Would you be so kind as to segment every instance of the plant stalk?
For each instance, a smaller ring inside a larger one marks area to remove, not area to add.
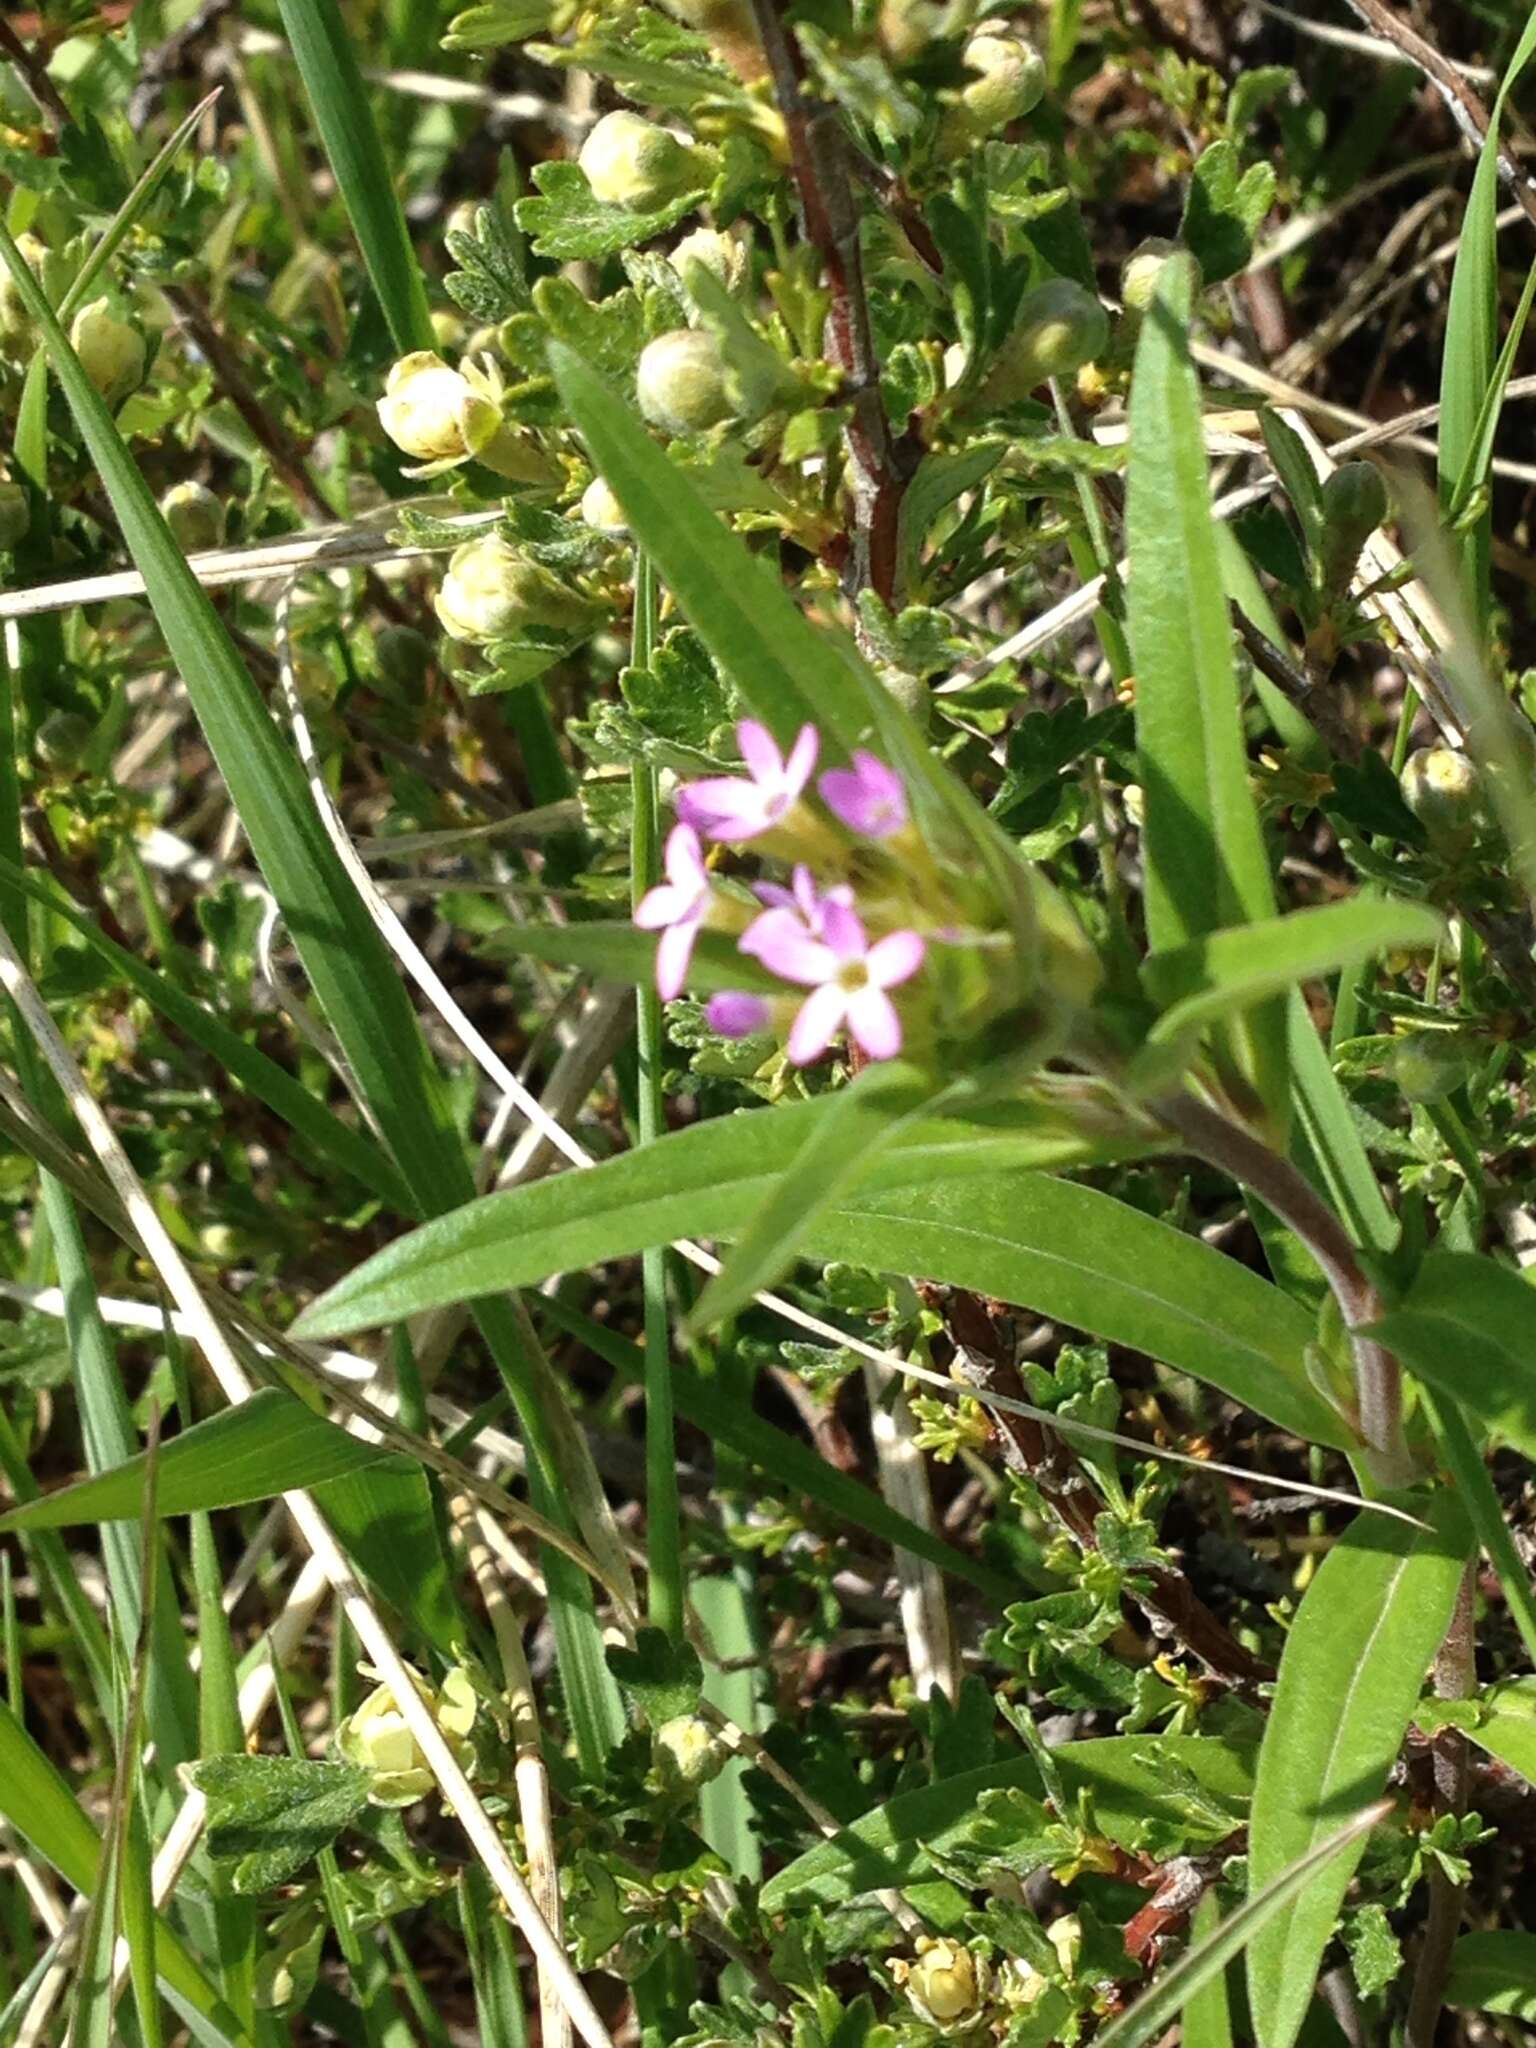
[[[1417,1957],[1403,2048],[1432,2048],[1444,1999],[1452,1952],[1462,1921],[1465,1893],[1436,1863],[1429,1874],[1429,1907],[1424,1936]],[[1450,1625],[1434,1666],[1433,1689],[1437,1699],[1470,1698],[1476,1690],[1474,1598],[1476,1565],[1470,1563],[1464,1571]],[[1466,1810],[1469,1780],[1468,1738],[1458,1729],[1444,1729],[1433,1740],[1433,1766],[1437,1811],[1460,1815]]]
[[[1403,1436],[1401,1374],[1392,1354],[1363,1331],[1382,1316],[1383,1304],[1339,1218],[1290,1162],[1223,1115],[1184,1092],[1158,1099],[1153,1112],[1179,1135],[1193,1154],[1253,1190],[1300,1239],[1321,1268],[1351,1336],[1356,1378],[1359,1430],[1371,1475],[1383,1490],[1409,1484],[1416,1469]]]

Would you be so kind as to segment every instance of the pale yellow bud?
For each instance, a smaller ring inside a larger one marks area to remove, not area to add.
[[[1151,306],[1163,268],[1170,257],[1180,252],[1180,244],[1163,237],[1150,237],[1143,240],[1123,262],[1120,273],[1121,302],[1129,313],[1142,314]]]
[[[669,261],[686,288],[688,281],[688,266],[698,263],[730,291],[738,290],[744,279],[746,267],[746,250],[741,241],[732,234],[701,226],[682,239],[671,253]]]
[[[893,1965],[893,1974],[904,1984],[907,1995],[919,2015],[934,2026],[946,2028],[973,2018],[985,2002],[991,1980],[987,1963],[958,1942],[922,1937],[917,1942],[917,1960]]]
[[[29,329],[30,321],[8,269],[0,265],[0,335],[22,335]],[[46,245],[32,232],[24,231],[15,238],[17,248],[34,277],[41,282],[48,251]]]
[[[393,1808],[410,1805],[433,1788],[434,1776],[388,1686],[378,1685],[336,1729],[336,1746],[343,1757],[374,1774],[369,1796],[372,1804]],[[435,1692],[417,1674],[412,1674],[417,1693],[467,1769],[474,1756],[467,1739],[473,1729],[478,1706],[472,1682],[466,1672],[458,1667],[447,1674],[440,1690]]]
[[[453,308],[439,307],[430,312],[430,322],[435,340],[440,348],[458,351],[464,346],[467,331],[463,318]]]
[[[503,426],[499,406],[480,379],[473,380],[432,352],[418,351],[399,359],[387,374],[385,394],[377,403],[377,413],[386,433],[401,450],[420,462],[436,466],[453,466],[481,453],[496,437]]]
[[[1063,1915],[1052,1921],[1046,1928],[1047,1938],[1057,1954],[1064,1975],[1069,1978],[1074,1975],[1082,1938],[1081,1921],[1074,1915]]]
[[[570,631],[592,622],[592,608],[540,565],[519,553],[497,535],[488,535],[455,549],[435,602],[438,618],[453,638],[476,646],[511,637],[530,625]]]
[[[714,336],[705,330],[679,329],[651,341],[642,353],[637,367],[636,396],[643,418],[671,436],[700,432],[731,417],[735,409],[720,348]]]
[[[577,159],[597,200],[635,212],[650,212],[665,206],[697,180],[698,157],[691,147],[671,132],[625,109],[607,114],[590,130]]]
[[[1030,45],[1013,36],[981,32],[969,41],[962,56],[966,69],[977,76],[961,91],[961,106],[969,126],[977,134],[992,132],[1031,112],[1045,92],[1046,72],[1043,60]]]
[[[222,501],[201,483],[190,481],[172,486],[161,498],[159,508],[183,554],[216,548],[223,542],[225,530],[225,509]]]
[[[617,537],[626,536],[629,530],[622,506],[606,481],[600,477],[594,479],[586,488],[579,503],[579,514],[583,521],[597,532]]]
[[[1481,779],[1476,765],[1466,754],[1443,745],[1417,749],[1404,764],[1399,782],[1405,802],[1435,843],[1454,847],[1470,838],[1479,822],[1483,808]]]
[[[982,385],[982,401],[1000,405],[1017,402],[1049,378],[1069,377],[1104,351],[1109,341],[1109,318],[1097,296],[1072,280],[1058,276],[1027,292],[1018,309],[1015,325]]]
[[[145,342],[137,327],[113,314],[106,297],[102,297],[79,309],[71,325],[69,341],[93,385],[108,405],[116,405],[136,389],[143,376],[145,361]]]

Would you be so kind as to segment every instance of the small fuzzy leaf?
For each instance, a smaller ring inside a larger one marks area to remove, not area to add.
[[[597,200],[581,167],[568,161],[539,164],[532,173],[540,194],[517,201],[514,210],[518,227],[531,236],[534,254],[558,261],[599,260],[651,240],[667,232],[695,210],[708,192],[707,178],[654,211],[638,212]]]
[[[208,1801],[207,1850],[216,1861],[233,1862],[232,1884],[237,1893],[261,1893],[289,1879],[332,1841],[366,1806],[373,1774],[353,1764],[261,1756],[223,1755],[205,1758],[186,1767],[186,1777]]]

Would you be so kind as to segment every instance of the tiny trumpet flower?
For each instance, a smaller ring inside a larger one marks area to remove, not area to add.
[[[805,1066],[820,1057],[843,1027],[868,1059],[890,1059],[900,1051],[903,1039],[901,1020],[887,991],[909,980],[922,966],[926,950],[922,937],[913,930],[896,930],[871,943],[857,911],[844,902],[825,903],[820,940],[801,928],[797,919],[779,911],[766,912],[754,951],[768,969],[813,991],[799,1009],[786,1046],[792,1062]]]
[[[661,930],[656,963],[656,986],[663,1000],[675,999],[684,986],[697,934],[710,906],[711,888],[698,833],[690,824],[680,823],[670,833],[663,858],[667,880],[650,889],[635,909],[634,922],[642,930]]]
[[[683,821],[708,838],[737,844],[759,837],[781,823],[799,799],[814,770],[820,738],[812,724],[803,725],[788,755],[784,756],[766,728],[754,720],[742,720],[737,727],[737,741],[749,773],[747,777],[712,777],[687,785],[678,793],[677,810]]]
[[[556,474],[532,442],[505,424],[501,408],[506,388],[493,362],[467,359],[457,370],[432,351],[416,351],[396,360],[387,376],[384,396],[377,402],[377,414],[388,437],[420,466],[405,473],[416,478],[432,478],[473,459],[513,481],[548,484]]]
[[[706,1019],[710,1028],[723,1038],[742,1039],[766,1032],[771,1028],[773,1012],[771,1003],[765,997],[745,992],[723,991],[711,997],[706,1007]]]
[[[531,626],[571,632],[591,623],[592,609],[545,568],[520,553],[495,534],[462,545],[453,552],[434,605],[441,622],[453,638],[476,646],[508,638]]]
[[[805,932],[815,939],[823,938],[827,905],[838,903],[850,907],[854,900],[852,888],[845,884],[836,885],[824,893],[819,892],[810,868],[801,862],[794,868],[791,888],[765,882],[756,885],[755,892],[768,909],[743,937],[740,950],[754,954],[758,947],[753,935],[770,922],[772,913],[786,913]]]
[[[906,827],[909,814],[905,788],[899,775],[885,763],[862,749],[854,751],[852,768],[830,770],[821,776],[817,789],[829,810],[849,829],[865,837],[881,840],[891,838]]]

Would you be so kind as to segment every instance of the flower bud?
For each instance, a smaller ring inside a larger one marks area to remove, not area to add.
[[[201,483],[189,481],[172,486],[161,498],[159,508],[183,554],[219,547],[223,542],[225,530],[225,509],[222,501]]]
[[[439,619],[453,638],[476,646],[511,637],[530,626],[572,631],[592,622],[592,609],[545,568],[518,552],[497,535],[489,535],[456,548],[434,605]]]
[[[597,476],[586,488],[579,503],[579,513],[584,523],[597,532],[614,537],[626,536],[629,530],[622,507],[617,497],[604,479]]]
[[[436,1781],[388,1686],[378,1685],[336,1730],[336,1745],[343,1758],[373,1773],[369,1802],[383,1807],[405,1807],[425,1795]],[[466,1769],[473,1762],[473,1746],[467,1741],[476,1720],[478,1703],[469,1674],[459,1666],[448,1673],[436,1692],[414,1673],[416,1690]]]
[[[137,327],[113,314],[104,295],[77,311],[68,338],[90,380],[107,405],[116,406],[140,385],[145,367],[145,342]]]
[[[433,663],[433,648],[427,637],[413,627],[402,624],[388,624],[375,634],[375,652],[379,673],[383,680],[402,695],[412,700],[419,699]]]
[[[1365,543],[1388,515],[1387,488],[1379,470],[1370,461],[1358,460],[1341,464],[1325,479],[1321,491],[1324,529],[1320,552],[1320,570],[1324,591],[1331,595],[1340,592],[1348,582]]]
[[[746,249],[735,235],[702,226],[684,237],[671,252],[669,262],[686,287],[688,282],[688,265],[699,263],[729,291],[737,291],[744,280],[746,265]]]
[[[639,357],[635,395],[642,415],[650,424],[673,436],[699,432],[729,419],[735,410],[722,353],[714,335],[704,330],[677,329],[650,342]]]
[[[1441,1101],[1466,1079],[1466,1065],[1456,1045],[1441,1032],[1420,1031],[1408,1034],[1397,1041],[1388,1058],[1388,1073],[1408,1101],[1421,1104]]]
[[[685,1714],[668,1721],[655,1730],[653,1736],[658,1764],[665,1775],[690,1788],[695,1788],[715,1778],[728,1760],[728,1752],[701,1716]]]
[[[699,158],[693,149],[671,132],[626,109],[607,114],[590,130],[577,159],[596,200],[636,212],[651,212],[663,207],[697,182]]]
[[[963,64],[975,77],[961,91],[960,104],[964,120],[972,135],[990,134],[1032,111],[1044,94],[1047,72],[1042,58],[1029,44],[1011,35],[979,33],[968,42],[963,53]]]
[[[1096,296],[1072,280],[1058,276],[1029,291],[1020,303],[1014,328],[981,386],[982,402],[995,405],[1018,402],[1048,378],[1070,376],[1104,351],[1109,339],[1109,317]]]
[[[1164,265],[1170,257],[1180,252],[1180,243],[1162,237],[1150,237],[1143,240],[1123,262],[1120,273],[1120,293],[1123,306],[1129,314],[1143,315],[1151,306]]]
[[[500,408],[483,375],[474,379],[451,367],[437,354],[418,350],[396,361],[388,373],[384,395],[377,403],[378,417],[390,439],[405,453],[425,464],[451,466],[478,455],[494,441],[502,429]]]
[[[11,548],[26,535],[30,522],[30,506],[25,488],[15,482],[3,481],[0,485],[0,549]]]
[[[1433,842],[1447,849],[1466,843],[1475,832],[1482,815],[1482,787],[1477,767],[1465,754],[1442,745],[1415,750],[1404,764],[1399,782],[1404,799]]]
[[[429,316],[434,338],[439,348],[447,348],[457,351],[463,348],[467,332],[464,320],[458,312],[452,308],[440,307],[432,310]]]
[[[990,1970],[985,1961],[958,1942],[919,1936],[915,1962],[893,1964],[892,1973],[903,1983],[908,1997],[918,2014],[932,2026],[946,2029],[974,2018],[985,2002],[990,1985]]]

